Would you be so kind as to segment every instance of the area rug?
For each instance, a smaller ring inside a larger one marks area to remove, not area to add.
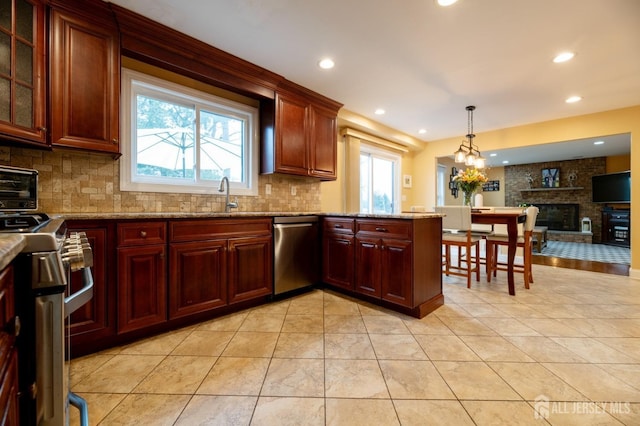
[[[591,261],[630,265],[630,250],[629,248],[599,244],[592,244],[556,241],[548,241],[546,246],[541,253],[534,251],[534,255],[538,255]]]

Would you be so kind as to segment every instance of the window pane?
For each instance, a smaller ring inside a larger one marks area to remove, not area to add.
[[[218,180],[226,176],[233,182],[244,182],[243,165],[244,121],[238,119],[203,110],[200,114],[200,162],[201,180]]]
[[[195,128],[195,108],[181,105],[141,95],[137,95],[136,129],[137,144],[136,157],[136,174],[140,176],[156,176],[195,179],[194,167],[195,161],[194,138]]]
[[[393,189],[394,177],[394,166],[392,161],[373,157],[373,171],[372,175],[373,181],[373,213],[393,213],[393,207],[394,193]]]

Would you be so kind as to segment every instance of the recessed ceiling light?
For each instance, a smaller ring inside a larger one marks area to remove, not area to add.
[[[582,101],[582,97],[578,96],[571,96],[564,101],[567,103],[575,103],[580,101],[581,99]]]
[[[420,134],[426,134],[427,132],[427,130],[425,129],[421,129],[417,132]]]
[[[504,160],[503,159],[502,164],[507,164],[510,162],[508,160]]]
[[[325,59],[320,60],[318,64],[320,68],[325,69],[330,69],[334,67],[335,65],[334,61],[333,60],[329,58],[325,58]]]
[[[491,152],[490,157],[494,157],[498,155],[496,153],[492,153]]]
[[[600,141],[596,141],[595,140],[594,145],[601,145],[605,143],[605,142],[601,140]]]
[[[381,115],[385,114],[385,110],[381,108],[379,108],[375,110],[375,114],[377,115]]]
[[[437,3],[441,6],[449,6],[457,2],[457,0],[437,0]]]
[[[554,64],[555,63],[560,63],[568,61],[572,59],[575,55],[573,52],[563,52],[559,54],[553,59]]]

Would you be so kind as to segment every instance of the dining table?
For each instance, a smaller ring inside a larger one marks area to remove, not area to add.
[[[507,265],[508,291],[510,295],[515,296],[514,273],[514,260],[517,247],[518,233],[518,224],[526,221],[526,213],[524,211],[510,211],[500,212],[476,210],[472,210],[472,223],[479,224],[503,224],[507,226],[508,240]]]

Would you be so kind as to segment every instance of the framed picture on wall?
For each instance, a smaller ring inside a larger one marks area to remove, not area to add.
[[[542,170],[542,180],[541,180],[543,188],[556,188],[560,186],[560,169],[556,168],[546,168]]]
[[[500,187],[499,180],[490,180],[483,184],[482,189],[484,192],[499,191]]]

